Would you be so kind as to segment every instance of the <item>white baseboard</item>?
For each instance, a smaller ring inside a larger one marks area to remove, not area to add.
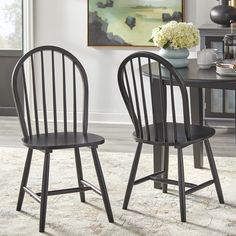
[[[113,124],[131,124],[131,120],[128,114],[120,113],[89,113],[89,121],[90,123]],[[183,117],[179,115],[177,115],[176,118],[177,122],[183,122]],[[172,117],[168,116],[167,119],[168,121],[172,121]]]
[[[131,124],[131,121],[129,116],[127,112],[127,114],[121,113],[105,113],[89,112],[88,118],[89,122],[89,123],[108,124]],[[53,122],[53,111],[49,111],[48,113],[47,111],[47,118],[49,122]],[[72,122],[73,118],[73,113],[71,112],[67,112],[67,118],[69,122]],[[57,116],[59,122],[63,122],[63,113],[58,111]],[[42,121],[43,119],[43,112],[41,111],[38,112],[39,120]],[[80,111],[77,116],[79,121],[81,122],[81,119],[82,115]]]
[[[131,124],[131,120],[128,114],[120,113],[98,113],[92,112],[90,113],[89,114],[89,122],[92,123],[96,123],[105,124],[103,123],[110,124]]]
[[[129,113],[103,113],[93,112],[89,112],[89,123],[104,124],[122,124],[126,125],[127,124],[131,124],[131,120],[128,114]],[[48,121],[53,121],[53,112],[51,111],[47,113],[48,119]],[[63,113],[61,112],[57,114],[58,118],[58,122],[59,121],[63,122]],[[68,121],[72,121],[73,114],[69,112],[66,114],[68,115],[67,117]],[[43,118],[43,111],[39,112],[39,120],[42,120]],[[182,116],[177,115],[176,119],[178,120],[176,121],[183,121],[183,120]],[[172,118],[170,117],[169,116],[167,120],[170,120],[170,122]],[[81,113],[80,114],[79,112],[78,117],[81,117]]]

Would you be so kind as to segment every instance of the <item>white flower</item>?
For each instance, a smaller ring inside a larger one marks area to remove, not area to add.
[[[153,29],[152,33],[151,38],[155,45],[164,48],[171,47],[175,49],[184,48],[190,48],[195,46],[199,44],[199,32],[197,28],[191,23],[171,21],[171,22]]]

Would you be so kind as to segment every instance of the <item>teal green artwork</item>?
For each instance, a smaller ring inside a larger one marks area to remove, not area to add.
[[[183,0],[88,0],[88,45],[91,46],[153,46],[153,43],[149,42],[150,36],[151,38],[152,29],[164,24],[172,20],[179,21],[183,21]]]

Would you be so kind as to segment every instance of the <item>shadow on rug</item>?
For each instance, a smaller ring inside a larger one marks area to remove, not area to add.
[[[181,235],[236,235],[236,189],[234,183],[236,176],[236,159],[219,157],[215,157],[226,203],[220,206],[213,185],[194,194],[187,196],[187,223],[180,223],[179,202],[177,188],[170,185],[169,194],[164,194],[159,190],[153,189],[153,182],[148,182],[134,187],[128,211],[122,210],[123,199],[133,159],[133,154],[101,152],[99,154],[106,182],[115,220],[114,225],[108,222],[101,197],[90,191],[86,193],[86,203],[81,203],[79,193],[53,196],[48,196],[48,203],[46,225],[46,235],[87,235],[160,235],[172,235],[176,236]],[[22,148],[1,148],[0,177],[0,204],[0,235],[38,235],[39,213],[39,205],[26,194],[21,213],[15,210],[21,178],[27,150]],[[77,182],[73,150],[55,151],[52,155],[50,170],[50,190],[73,187],[77,187]],[[200,170],[193,168],[193,158],[185,155],[185,169],[186,181],[200,183],[211,178],[208,162],[204,164],[205,168]],[[33,156],[28,186],[35,191],[40,191],[43,162],[43,153],[35,151]],[[84,173],[84,178],[98,186],[92,159],[88,149],[81,149],[82,162]],[[137,177],[142,177],[152,172],[152,154],[142,154]],[[177,178],[177,156],[170,156],[170,178]]]

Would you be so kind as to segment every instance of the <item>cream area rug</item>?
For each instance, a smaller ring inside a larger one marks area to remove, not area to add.
[[[119,235],[125,236],[134,235],[159,235],[163,236],[194,235],[199,236],[204,235],[236,235],[236,190],[235,186],[236,172],[236,158],[215,157],[226,203],[220,205],[213,185],[194,194],[187,196],[187,223],[180,223],[179,201],[177,187],[169,186],[169,194],[164,194],[159,190],[153,188],[153,182],[147,182],[134,187],[129,206],[129,210],[122,210],[123,199],[134,154],[120,153],[99,152],[101,162],[114,215],[115,223],[108,223],[101,197],[90,191],[86,192],[86,203],[81,203],[79,193],[52,196],[48,196],[48,203],[46,225],[46,235],[65,235],[69,236],[92,235],[114,236]],[[27,152],[27,148],[0,148],[0,235],[38,235],[39,213],[39,204],[26,194],[21,213],[15,210],[25,157]],[[77,187],[77,182],[73,149],[64,151],[55,151],[52,155],[50,166],[50,190],[73,187]],[[193,158],[189,156],[184,156],[186,181],[200,183],[211,178],[208,163],[204,163],[205,169],[193,169]],[[33,156],[28,186],[35,191],[40,191],[43,162],[43,153],[35,151]],[[91,156],[89,149],[81,149],[82,162],[84,171],[84,178],[98,186]],[[152,154],[142,154],[138,171],[137,178],[152,173]],[[170,178],[177,178],[177,157],[173,155],[170,158]]]

